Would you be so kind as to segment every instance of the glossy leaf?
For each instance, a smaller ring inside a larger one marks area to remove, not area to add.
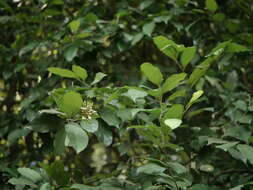
[[[189,47],[185,48],[181,54],[180,58],[180,62],[184,69],[186,68],[186,67],[191,61],[194,57],[196,53],[197,48],[194,46],[193,47]]]
[[[184,80],[187,75],[186,73],[181,73],[179,74],[174,74],[167,78],[165,82],[163,83],[162,88],[163,93],[165,93],[172,90],[178,86],[179,86],[182,81]]]
[[[186,110],[188,110],[192,104],[193,104],[202,96],[204,92],[201,90],[194,92],[190,100],[186,106]]]
[[[141,68],[141,70],[148,79],[148,80],[157,85],[158,85],[162,82],[163,78],[162,74],[159,68],[154,66],[150,63],[143,63],[140,68]]]

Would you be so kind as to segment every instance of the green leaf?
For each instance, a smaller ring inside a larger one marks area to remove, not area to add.
[[[70,175],[68,171],[65,171],[63,162],[61,161],[56,161],[49,165],[46,165],[42,166],[47,173],[50,178],[51,179],[55,181],[59,186],[64,186],[68,184],[70,179]]]
[[[226,52],[231,53],[237,53],[242,52],[249,51],[251,50],[246,47],[242,45],[236,43],[230,42],[227,46],[226,48]]]
[[[35,48],[38,44],[38,42],[30,42],[29,44],[24,47],[19,51],[19,55],[20,57],[29,52],[35,49]]]
[[[40,188],[39,190],[51,190],[51,187],[49,183],[44,183]]]
[[[120,119],[116,116],[116,112],[113,110],[109,108],[105,108],[103,109],[99,112],[101,117],[108,125],[112,126],[119,127],[120,121]]]
[[[187,172],[187,168],[179,163],[175,162],[170,162],[166,164],[169,166],[167,167],[170,167],[172,169],[178,174],[186,173]]]
[[[73,20],[73,21],[69,23],[69,27],[70,27],[72,33],[74,33],[79,29],[80,25],[80,20]]]
[[[230,142],[220,145],[216,146],[216,148],[219,148],[225,151],[225,152],[229,150],[231,148],[238,144],[240,142]]]
[[[86,190],[98,190],[96,187],[84,185],[82,184],[73,184],[71,187],[71,189]]]
[[[135,35],[132,40],[131,45],[133,46],[139,42],[143,37],[144,36],[143,33],[139,33]]]
[[[85,80],[86,79],[88,75],[86,69],[82,68],[82,67],[75,65],[73,65],[72,68],[72,70],[75,74],[77,76],[83,80]]]
[[[59,132],[58,130],[55,136],[54,143],[54,148],[55,154],[59,154],[59,155],[64,153],[65,147],[65,143],[66,133],[63,127],[61,130],[60,128]]]
[[[81,107],[83,103],[83,101],[81,95],[79,93],[72,91],[70,92],[65,93],[63,97],[60,105],[60,109],[70,117],[74,115],[79,112]]]
[[[48,114],[39,114],[29,123],[28,127],[32,129],[34,131],[41,133],[46,133],[50,131],[54,131],[62,127],[63,125],[63,120],[57,116],[56,115]]]
[[[148,79],[148,80],[157,85],[160,85],[161,81],[162,83],[163,78],[162,73],[161,73],[159,68],[156,67],[149,63],[143,63],[140,68],[141,68],[141,70]]]
[[[178,119],[182,119],[184,110],[184,106],[181,104],[174,104],[169,108],[168,109],[164,115],[164,118],[167,119],[172,119],[170,118]]]
[[[99,72],[97,73],[96,73],[95,77],[92,83],[90,84],[93,85],[99,82],[106,76],[108,76],[106,74]]]
[[[162,92],[165,93],[172,90],[178,86],[180,85],[181,81],[183,81],[187,75],[186,73],[180,73],[178,74],[174,74],[167,78],[165,82],[163,83],[162,88]]]
[[[134,89],[127,89],[129,90],[121,95],[125,96],[129,98],[134,102],[135,102],[139,99],[143,98],[147,96],[147,93],[145,91]]]
[[[245,186],[243,185],[238,185],[238,186],[228,189],[231,190],[243,190],[241,189]]]
[[[197,90],[199,91],[194,92],[190,100],[186,106],[186,110],[188,110],[192,104],[194,104],[199,98],[200,97],[201,97],[204,92],[201,90]]]
[[[151,7],[149,6],[155,2],[152,0],[145,0],[141,2],[140,5],[140,10],[143,10],[149,7]]]
[[[184,88],[183,90],[179,90],[175,92],[171,95],[170,95],[168,99],[170,100],[170,101],[175,99],[179,97],[184,97],[186,95],[186,91]]]
[[[117,111],[117,115],[124,123],[124,121],[128,121],[134,119],[135,115],[139,112],[144,110],[145,109],[134,108],[136,109],[124,108],[126,109],[121,109]]]
[[[197,184],[193,185],[190,189],[191,190],[209,190],[209,187],[207,185],[201,184]]]
[[[237,144],[237,149],[239,150],[243,157],[247,159],[252,165],[253,163],[253,147],[245,144],[239,144],[238,146]]]
[[[146,23],[143,27],[142,29],[143,33],[147,35],[147,36],[151,36],[152,33],[155,27],[155,22],[148,22],[150,23]]]
[[[208,55],[206,55],[206,57],[213,56],[218,56],[222,54],[226,49],[228,45],[228,44],[232,43],[230,41],[226,41],[224,42],[218,43],[218,45],[214,47]]]
[[[12,178],[7,182],[13,185],[23,185],[21,186],[27,185],[32,187],[35,188],[38,186],[31,181],[25,178],[19,177],[21,178]]]
[[[70,62],[76,57],[78,51],[78,47],[74,46],[71,46],[67,48],[64,52],[64,56],[67,61]]]
[[[163,93],[161,88],[156,89],[148,90],[147,93],[152,96],[159,99],[160,98],[162,97]]]
[[[167,169],[165,168],[153,163],[150,163],[143,166],[139,166],[141,167],[137,168],[137,173],[142,173],[146,174],[155,175],[161,174]]]
[[[182,121],[183,120],[177,119],[165,119],[164,123],[172,129],[172,130],[177,128],[181,125]]]
[[[42,180],[42,176],[36,171],[29,168],[22,167],[24,168],[18,168],[18,172],[23,176],[29,179],[33,182],[35,183],[41,180]]]
[[[88,144],[89,138],[86,132],[76,123],[69,123],[65,125],[66,137],[65,142],[65,146],[69,146],[74,148],[77,153],[79,153],[84,150],[87,146]]]
[[[112,132],[108,129],[109,128],[103,125],[99,125],[99,127],[97,131],[96,130],[95,134],[100,142],[104,143],[105,146],[108,146],[112,144],[113,137],[112,134]]]
[[[192,47],[188,47],[184,49],[180,57],[180,62],[184,69],[186,68],[186,67],[194,57],[196,53],[197,48],[194,46]]]
[[[199,169],[202,171],[207,172],[213,172],[214,171],[214,167],[212,165],[208,164],[203,164],[205,165],[201,165]]]
[[[161,51],[166,55],[171,58],[175,61],[177,61],[178,56],[181,50],[182,51],[184,48],[184,46],[180,45],[178,45],[174,42],[171,40],[170,40],[163,36],[158,36],[154,38],[153,39],[155,44],[158,48]]]
[[[188,82],[191,86],[191,87],[195,85],[193,84],[196,84],[200,78],[204,75],[210,66],[210,65],[213,61],[213,59],[214,58],[210,57],[208,58],[200,64],[197,67],[197,69],[196,67],[190,76]]]
[[[205,6],[210,12],[214,12],[218,9],[218,5],[216,1],[214,0],[206,0],[205,2]]]
[[[55,67],[50,67],[49,66],[48,71],[56,75],[58,75],[62,77],[71,78],[77,78],[77,77],[74,72],[73,72],[69,70]]]
[[[80,122],[80,126],[85,130],[88,132],[94,133],[95,132],[98,130],[98,125],[99,125],[97,120],[96,119],[92,119],[90,120],[83,120]]]

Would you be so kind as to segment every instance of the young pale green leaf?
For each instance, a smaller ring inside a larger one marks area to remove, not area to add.
[[[166,55],[172,59],[176,61],[178,57],[179,51],[180,50],[182,50],[182,47],[178,45],[174,42],[163,36],[158,36],[154,38],[153,39],[155,44],[158,48],[161,51]]]
[[[67,48],[64,52],[64,56],[67,61],[70,62],[76,57],[78,51],[78,47],[74,46],[71,46]]]
[[[189,78],[188,82],[191,86],[191,87],[195,85],[198,81],[207,71],[210,66],[210,65],[214,60],[214,58],[210,57],[209,57],[199,65],[194,70],[191,74]]]
[[[180,73],[178,74],[174,74],[172,75],[168,78],[166,80],[163,84],[162,87],[162,92],[165,93],[172,90],[178,86],[179,84],[180,86],[181,81],[184,80],[187,75],[186,73]]]
[[[162,74],[159,68],[154,66],[150,63],[143,63],[140,68],[141,68],[141,70],[148,79],[148,80],[157,85],[160,85],[161,81],[162,83],[163,78]]]
[[[177,128],[181,125],[182,121],[183,120],[177,119],[165,119],[164,123],[172,129],[172,130]]]
[[[107,76],[107,75],[101,72],[97,72],[99,73],[96,73],[95,77],[92,83],[90,84],[93,85],[99,82],[105,77]]]
[[[171,101],[179,97],[182,97],[186,95],[186,91],[184,88],[183,90],[179,90],[175,92],[171,95],[170,95],[168,99]]]
[[[148,22],[150,23],[146,23],[143,27],[142,29],[143,33],[147,35],[147,36],[151,36],[152,33],[155,27],[155,22]]]
[[[73,20],[73,21],[69,23],[69,27],[70,27],[72,33],[74,33],[79,29],[80,25],[80,20]]]
[[[81,95],[79,93],[72,91],[64,94],[61,102],[60,107],[61,111],[65,113],[70,117],[79,112],[81,107],[83,103],[83,101]]]
[[[152,174],[155,175],[163,173],[163,172],[167,169],[163,167],[153,163],[149,163],[143,166],[139,166],[141,167],[137,168],[137,173],[142,173],[152,175]]]
[[[98,125],[99,125],[97,120],[96,119],[93,119],[89,120],[82,120],[80,123],[80,125],[85,131],[93,133],[97,131],[98,129]]]
[[[180,57],[180,62],[184,69],[186,68],[186,67],[194,57],[197,49],[194,45],[193,47],[188,47],[184,49]]]
[[[49,66],[48,71],[54,74],[62,77],[71,78],[77,78],[77,76],[71,71],[67,69],[65,69],[54,67],[50,67]]]
[[[194,104],[199,98],[200,97],[201,97],[204,92],[201,90],[197,90],[199,91],[194,92],[190,100],[186,106],[186,110],[188,110],[192,104]]]
[[[77,76],[83,80],[85,80],[86,79],[88,75],[86,69],[82,68],[82,67],[75,65],[73,65],[72,68],[72,70],[75,74]]]
[[[23,167],[24,168],[18,168],[18,172],[23,176],[29,179],[33,182],[35,183],[41,180],[42,178],[42,176],[36,171],[32,169]]]
[[[203,164],[205,165],[201,165],[199,169],[202,171],[207,172],[213,172],[214,171],[214,167],[212,165],[208,164]]]
[[[77,153],[79,153],[86,148],[88,144],[89,138],[86,132],[76,123],[69,123],[65,125],[66,137],[65,142],[65,146],[69,146],[74,148]]]
[[[216,1],[217,0],[206,0],[205,2],[205,6],[210,12],[214,12],[218,9],[218,5]]]

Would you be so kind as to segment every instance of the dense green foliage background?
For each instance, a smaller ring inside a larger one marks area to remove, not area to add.
[[[67,190],[71,189],[90,190],[144,190],[167,189],[216,190],[225,189],[238,190],[253,190],[253,127],[253,53],[253,4],[251,0],[91,0],[84,1],[78,0],[24,0],[14,1],[0,0],[0,137],[0,189],[38,189],[42,190],[55,189]],[[182,66],[183,45],[195,49],[187,67]],[[167,83],[175,82],[178,76],[183,77],[172,87],[161,82],[174,74],[179,74]],[[203,93],[188,110],[187,102],[191,102],[192,93]],[[200,73],[196,81],[190,82],[194,72]],[[173,40],[168,46],[159,47],[167,39]],[[172,101],[171,95],[179,90],[180,95]],[[56,67],[70,70],[60,74]],[[199,65],[208,59],[212,59],[209,64]],[[83,110],[78,106],[84,101]],[[153,65],[141,65],[145,62],[149,62]],[[183,122],[178,125],[170,121]],[[161,36],[161,42],[155,41]],[[164,91],[159,95],[161,87]]]

